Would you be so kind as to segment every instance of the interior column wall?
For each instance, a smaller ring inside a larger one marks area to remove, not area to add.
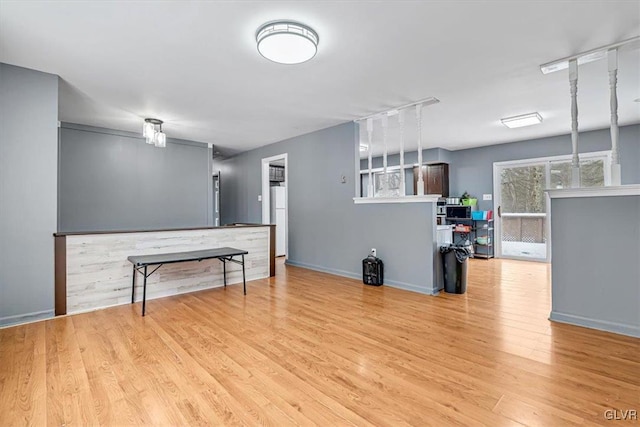
[[[4,325],[53,316],[54,304],[54,244],[53,235],[57,226],[57,190],[58,180],[57,169],[58,147],[58,76],[0,63],[0,325]]]

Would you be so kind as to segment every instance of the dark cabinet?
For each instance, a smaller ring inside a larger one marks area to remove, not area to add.
[[[284,182],[285,180],[285,170],[284,166],[273,165],[269,165],[269,178],[270,182]]]
[[[449,168],[447,163],[438,163],[436,164],[422,165],[424,188],[424,194],[440,194],[444,197],[449,197]],[[419,171],[417,166],[413,168],[414,182],[414,194],[418,194],[417,190],[417,186]]]

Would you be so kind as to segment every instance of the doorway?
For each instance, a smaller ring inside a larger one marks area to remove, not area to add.
[[[213,218],[214,226],[220,226],[220,173],[218,172],[212,176],[213,182]]]
[[[262,159],[262,193],[261,197],[262,205],[262,224],[276,224],[276,256],[282,256],[286,257],[288,254],[288,190],[289,186],[288,167],[288,155],[285,153],[275,156]]]
[[[498,187],[494,192],[496,196],[497,211],[496,226],[496,255],[505,258],[545,261],[549,260],[548,229],[549,225],[548,216],[548,205],[544,191],[547,187],[546,180],[546,167],[544,162],[535,162],[510,163],[497,166],[498,182]]]
[[[494,163],[494,207],[497,213],[495,220],[496,235],[495,246],[497,257],[535,261],[550,262],[551,255],[549,202],[545,190],[571,187],[571,155],[559,156]],[[580,154],[581,180],[581,187],[594,187],[610,185],[610,151]]]

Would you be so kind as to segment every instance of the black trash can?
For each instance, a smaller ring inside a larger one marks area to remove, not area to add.
[[[468,268],[468,259],[472,252],[472,246],[468,245],[455,246],[452,245],[440,247],[440,251],[442,255],[444,279],[444,286],[445,292],[450,293],[462,294],[466,293]]]

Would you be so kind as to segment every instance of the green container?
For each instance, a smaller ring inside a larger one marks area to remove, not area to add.
[[[476,206],[477,204],[477,198],[471,198],[469,199],[462,199],[461,201],[463,206]]]

